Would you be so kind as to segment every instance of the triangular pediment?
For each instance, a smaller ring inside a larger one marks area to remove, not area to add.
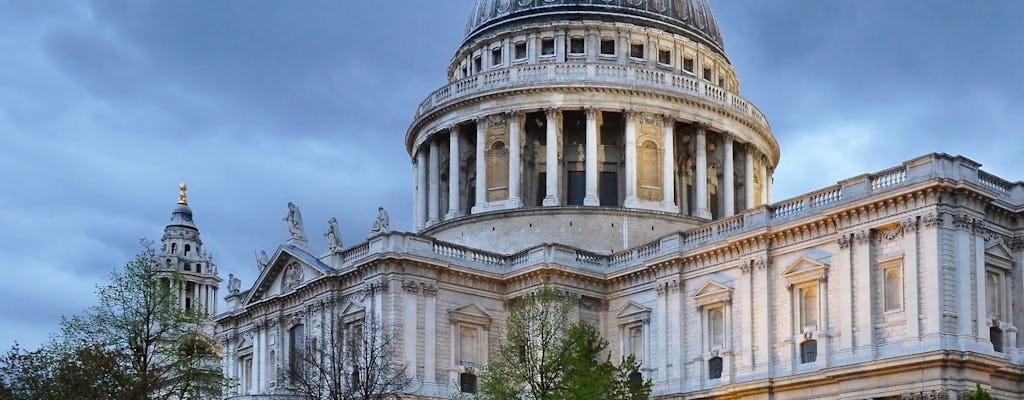
[[[1004,244],[1002,240],[997,240],[986,246],[985,255],[990,256],[1006,262],[1011,265],[1015,262],[1015,258],[1009,248]]]
[[[629,301],[624,305],[616,315],[617,318],[634,320],[637,319],[646,319],[651,312],[651,308],[646,307],[631,301]]]
[[[321,263],[314,257],[293,246],[282,246],[274,254],[267,266],[258,277],[244,303],[248,304],[278,295],[289,293],[311,281],[325,275],[329,268]]]
[[[475,323],[485,325],[489,325],[492,319],[491,314],[486,311],[486,309],[474,302],[470,302],[461,306],[448,310],[450,318],[456,321],[461,321]]]
[[[725,284],[714,280],[709,280],[696,291],[692,296],[699,307],[707,305],[731,300],[732,288]]]
[[[782,275],[790,284],[798,283],[823,278],[827,276],[828,269],[829,265],[821,261],[806,257],[801,257],[787,267],[784,271]]]

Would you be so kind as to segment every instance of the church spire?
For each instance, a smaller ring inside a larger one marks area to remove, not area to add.
[[[202,249],[203,245],[198,227],[194,223],[192,209],[188,204],[186,183],[182,182],[178,185],[179,193],[176,207],[173,209],[170,223],[165,227],[160,254],[161,268],[176,271],[184,282],[179,289],[180,307],[187,309],[199,308],[211,314],[216,314],[216,295],[221,279],[217,276],[216,267],[210,254]]]

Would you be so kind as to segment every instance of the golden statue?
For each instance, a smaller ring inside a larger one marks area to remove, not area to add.
[[[188,205],[186,204],[188,204],[186,192],[187,188],[186,184],[183,181],[179,186],[180,191],[179,195],[178,204]]]

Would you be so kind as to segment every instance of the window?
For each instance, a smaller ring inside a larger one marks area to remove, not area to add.
[[[804,329],[816,330],[818,325],[818,289],[816,285],[812,285],[799,288],[799,311],[801,328]]]
[[[545,38],[541,40],[541,55],[554,55],[555,53],[554,38]]]
[[[468,326],[462,325],[459,330],[459,365],[474,367],[481,361],[479,356],[480,344],[480,328],[473,326]]]
[[[671,51],[669,50],[659,50],[658,57],[658,62],[662,64],[668,65],[671,64]]]
[[[716,348],[724,348],[725,339],[725,331],[723,311],[721,307],[708,310],[708,327],[709,347],[713,349]]]
[[[514,44],[514,55],[516,60],[521,60],[527,58],[527,46],[525,42],[519,42]]]
[[[304,325],[298,324],[289,329],[289,365],[293,371],[296,371],[303,367],[302,359],[304,351]]]
[[[1001,299],[1000,276],[994,271],[990,270],[986,272],[986,308],[989,318],[996,319],[1000,319],[1000,297]]]
[[[460,374],[460,392],[465,393],[469,393],[473,394],[477,393],[477,375],[470,373],[464,372]]]
[[[998,327],[994,326],[989,329],[990,340],[993,346],[994,351],[999,352],[1003,352],[1003,346],[1002,342],[1003,334],[1002,330]]]
[[[709,68],[704,68],[703,71],[703,79],[709,81],[712,79],[712,70]]]
[[[190,245],[189,244],[185,244],[184,247],[184,251],[183,255],[187,257],[188,256],[190,255],[191,249]]]
[[[883,293],[884,311],[889,312],[902,310],[902,271],[901,259],[899,259],[882,265],[883,281]]]
[[[476,56],[473,60],[474,70],[473,68],[474,73],[478,73],[481,71],[482,67],[482,63],[481,58],[480,56]]]
[[[630,43],[630,58],[644,58],[644,45],[637,43]]]
[[[686,71],[690,72],[694,72],[694,59],[688,57],[683,59],[683,69]]]
[[[627,336],[627,350],[629,354],[633,354],[638,362],[642,364],[644,356],[643,328],[642,325],[634,325],[626,328]]]
[[[808,340],[800,344],[800,358],[802,364],[812,363],[816,362],[817,348],[817,340]]]
[[[714,357],[708,360],[708,369],[709,379],[720,379],[722,375],[723,367],[723,359],[720,357]]]
[[[173,254],[177,254],[177,243],[172,243],[171,246],[171,253]]]
[[[491,65],[494,66],[500,65],[503,63],[502,56],[502,50],[499,46],[499,48],[495,48],[491,50]]]
[[[580,37],[574,37],[569,39],[569,54],[580,55],[585,53],[585,48],[584,44],[585,44],[584,38]]]
[[[190,263],[186,262],[184,265],[184,271],[190,271],[192,270],[191,265]]]
[[[616,55],[615,46],[615,39],[602,39],[600,43],[600,55]]]
[[[242,377],[244,392],[246,394],[252,390],[253,378],[252,369],[253,371],[253,364],[251,355],[243,358],[241,362],[242,366]]]

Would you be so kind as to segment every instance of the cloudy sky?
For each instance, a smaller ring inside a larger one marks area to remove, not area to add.
[[[314,248],[326,247],[320,234],[331,216],[339,218],[347,246],[364,238],[381,204],[391,212],[393,228],[408,230],[411,224],[411,163],[401,143],[417,103],[445,82],[444,71],[462,36],[471,0],[400,0],[388,2],[340,0],[265,1],[261,0],[187,1],[0,0],[0,239],[0,349],[16,341],[33,348],[56,330],[61,316],[77,313],[94,301],[94,287],[137,252],[140,237],[158,240],[176,202],[178,181],[188,182],[190,199],[206,248],[213,251],[222,276],[233,273],[250,285],[256,274],[254,251],[274,249],[288,237],[283,218],[288,200],[300,205]],[[930,152],[961,154],[984,164],[984,169],[1014,182],[1023,179],[1024,142],[1019,117],[1024,109],[1024,29],[1024,2],[1012,0],[712,1],[729,54],[742,80],[742,93],[766,113],[784,154],[776,175],[776,200],[795,196],[862,173],[880,170]]]

